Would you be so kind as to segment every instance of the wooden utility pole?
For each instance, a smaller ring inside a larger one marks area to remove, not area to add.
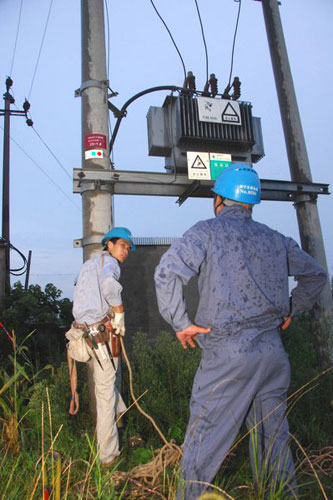
[[[9,194],[9,176],[10,154],[10,105],[14,103],[14,99],[9,91],[13,82],[9,76],[6,80],[6,91],[3,97],[5,105],[3,112],[4,116],[4,131],[3,154],[3,175],[2,198],[2,239],[3,237],[1,252],[2,255],[0,259],[1,267],[0,272],[3,276],[1,280],[0,300],[0,304],[2,306],[5,295],[10,293],[10,249],[9,245],[10,241],[10,226],[9,209],[10,205]]]
[[[312,183],[312,177],[296,97],[279,11],[278,0],[262,0],[263,12],[277,91],[292,181]],[[326,257],[317,205],[315,197],[300,194],[296,197],[295,204],[302,248],[311,255],[328,271]],[[315,307],[314,312],[316,333],[318,337],[318,351],[320,360],[333,362],[333,303],[329,279]]]

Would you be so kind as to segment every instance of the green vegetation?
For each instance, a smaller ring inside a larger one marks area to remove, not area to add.
[[[84,364],[78,364],[80,403],[80,413],[73,418],[68,415],[70,391],[63,339],[56,350],[50,350],[52,357],[44,356],[46,340],[40,348],[34,337],[39,335],[52,336],[47,327],[38,326],[36,332],[28,334],[30,321],[43,323],[35,303],[46,301],[45,321],[48,326],[51,317],[57,322],[58,332],[64,331],[59,291],[50,285],[43,291],[38,287],[29,288],[29,297],[24,296],[24,291],[17,286],[12,290],[17,298],[2,314],[0,320],[8,329],[0,329],[1,356],[0,381],[0,499],[8,500],[42,498],[42,488],[48,486],[54,491],[50,498],[57,498],[56,491],[61,490],[60,499],[86,499],[159,498],[174,500],[177,482],[177,467],[165,467],[159,479],[159,486],[129,479],[120,473],[146,464],[156,457],[156,449],[163,445],[152,425],[134,407],[130,408],[125,418],[125,426],[120,432],[122,452],[119,462],[109,469],[102,468],[96,454],[94,427],[90,417]],[[289,404],[289,420],[292,433],[292,446],[296,458],[300,497],[306,500],[333,499],[333,431],[332,372],[318,368],[309,317],[305,316],[294,322],[283,338],[292,363],[292,383]],[[184,351],[173,336],[165,332],[159,333],[153,341],[140,331],[133,339],[128,353],[133,371],[134,392],[144,410],[152,416],[168,440],[180,445],[183,440],[188,418],[188,406],[192,382],[200,357],[200,349]],[[275,492],[265,492],[265,483],[254,492],[248,456],[248,438],[241,440],[224,463],[215,480],[216,493],[206,496],[206,500],[224,498],[263,500],[284,500],[278,484]],[[132,403],[128,386],[128,371],[123,366],[123,394],[128,406]],[[17,339],[10,327],[15,323],[19,333]],[[19,315],[24,309],[24,318],[29,318],[29,322],[19,321]],[[255,451],[256,437],[254,431],[250,440]],[[245,427],[241,432],[240,439],[246,432]]]

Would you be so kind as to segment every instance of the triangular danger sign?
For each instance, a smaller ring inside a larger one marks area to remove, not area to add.
[[[191,167],[193,169],[207,169],[207,167],[200,157],[201,156],[197,155]]]
[[[234,108],[231,103],[228,103],[224,110],[222,114],[222,123],[230,122],[233,123],[240,123],[240,117],[236,110]]]

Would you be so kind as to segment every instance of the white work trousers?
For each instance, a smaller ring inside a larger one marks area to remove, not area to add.
[[[90,348],[88,348],[92,359],[88,362],[93,364],[93,375],[95,386],[96,405],[97,421],[96,425],[97,437],[97,441],[100,453],[99,458],[102,463],[107,463],[119,455],[119,442],[116,421],[116,416],[125,411],[126,407],[116,383],[116,373],[110,360],[107,354],[106,347],[99,344],[99,348],[95,351],[103,367],[103,371],[101,368]],[[113,358],[116,368],[118,367],[118,360],[121,358]]]

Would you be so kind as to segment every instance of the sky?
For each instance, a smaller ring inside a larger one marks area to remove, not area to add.
[[[0,0],[0,87],[5,93],[5,80],[9,74],[14,81],[12,89],[19,110],[26,96],[29,101],[35,130],[27,126],[23,117],[11,118],[10,209],[10,242],[27,256],[32,251],[30,284],[38,284],[42,287],[51,282],[63,292],[63,297],[72,297],[74,280],[82,263],[82,250],[73,248],[73,240],[82,237],[81,203],[80,194],[73,194],[72,171],[81,165],[81,98],[74,98],[74,91],[81,86],[81,32],[79,0]],[[333,103],[330,93],[333,86],[332,50],[333,46],[333,2],[329,0],[281,0],[280,13],[314,182],[333,184],[333,167],[331,158]],[[110,26],[106,31],[109,86],[119,95],[111,101],[119,108],[133,95],[147,88],[159,85],[182,85],[184,78],[182,64],[166,30],[157,16],[149,0],[107,0]],[[233,74],[242,80],[241,99],[253,103],[253,115],[261,118],[265,152],[265,158],[255,165],[260,177],[267,179],[291,180],[261,3],[253,0],[242,0],[241,11],[235,47]],[[130,227],[134,236],[180,236],[189,227],[199,220],[212,217],[212,201],[208,199],[189,199],[179,208],[174,197],[115,196],[114,201],[115,224]],[[148,157],[146,117],[149,107],[162,105],[167,93],[159,92],[143,97],[129,107],[127,117],[123,119],[114,148],[114,165],[119,169],[164,172],[164,158]],[[170,30],[182,55],[187,71],[194,72],[198,90],[203,90],[206,77],[206,59],[199,21],[194,0],[155,0],[155,4]],[[221,92],[228,82],[233,38],[239,4],[233,0],[198,0],[208,51],[209,73],[216,73]],[[255,208],[254,218],[299,241],[296,213],[292,203],[265,201]],[[333,275],[332,196],[319,196],[318,205],[329,271]],[[20,266],[22,261],[11,251],[12,268]],[[2,160],[3,120],[0,116],[0,156]],[[21,6],[21,21],[17,31]],[[111,114],[111,125],[116,122]]]

